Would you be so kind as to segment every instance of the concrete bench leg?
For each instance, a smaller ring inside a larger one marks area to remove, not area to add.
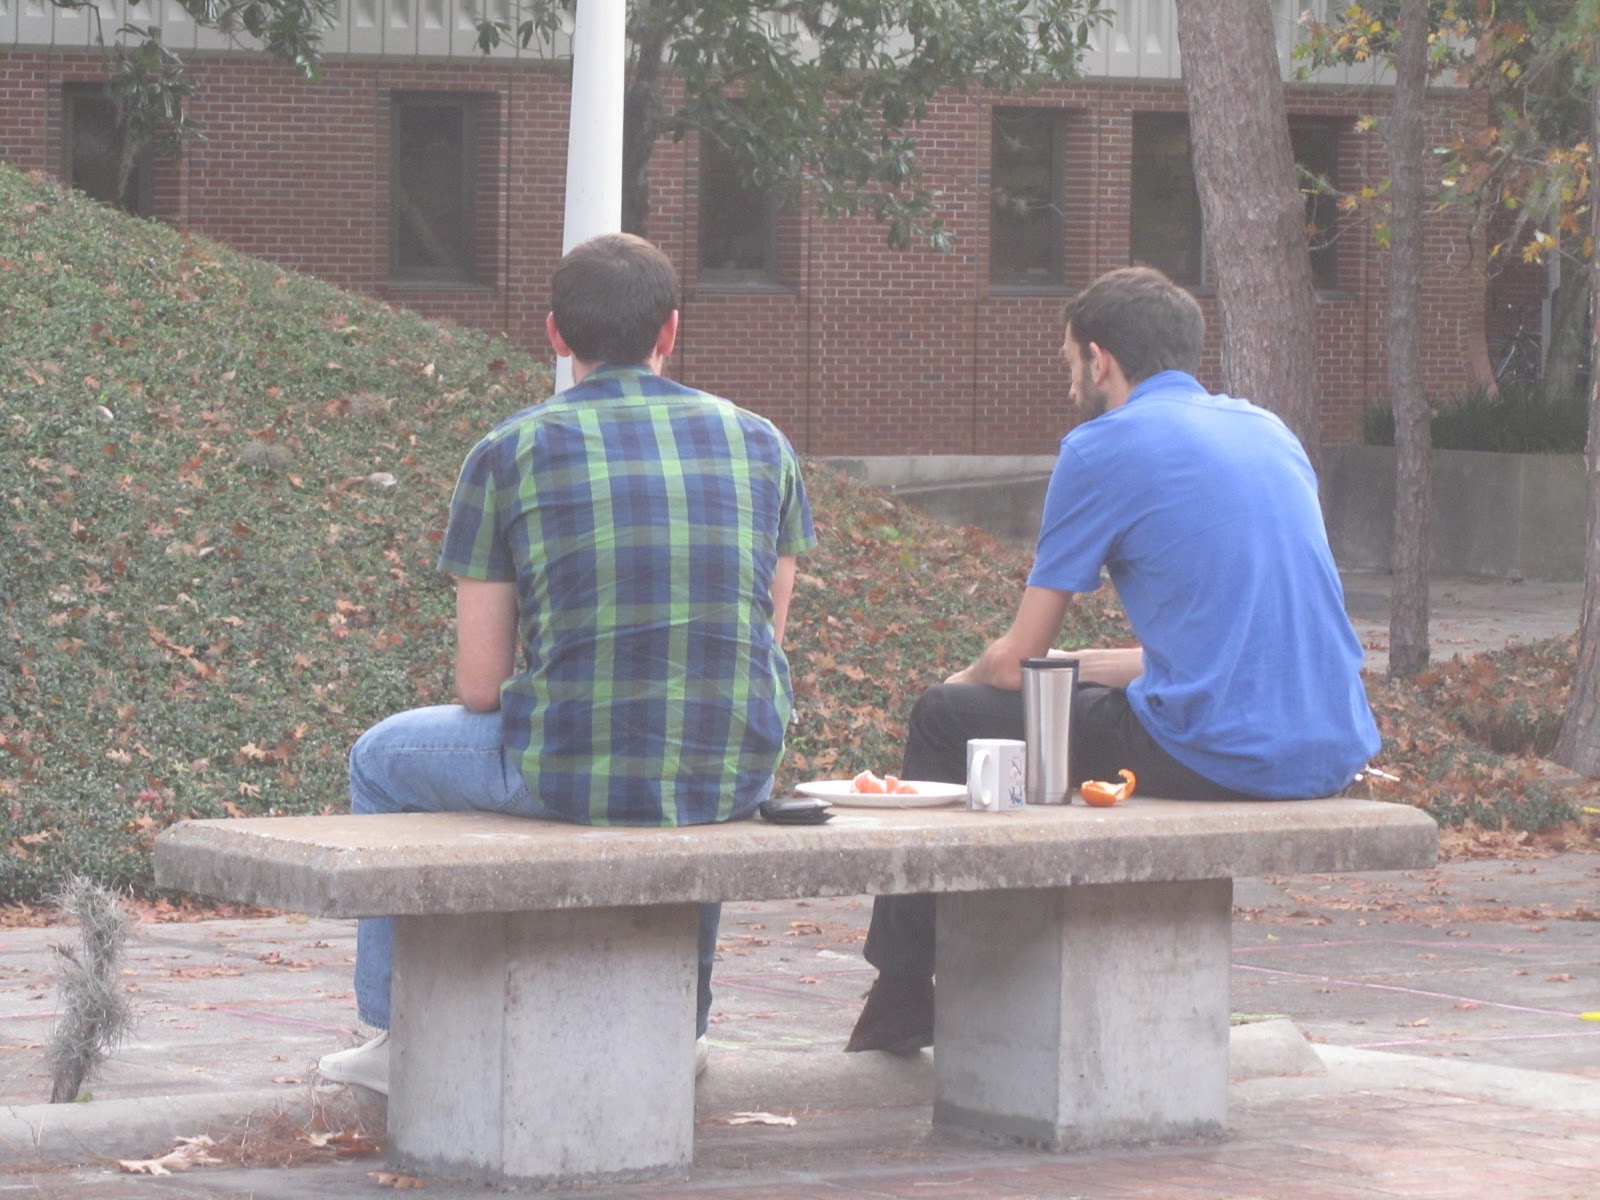
[[[1058,889],[943,894],[938,901],[935,1124],[1062,1151],[1223,1135],[1226,1123],[1232,880],[1079,886]]]
[[[388,1123],[392,1153],[404,1169],[468,1178],[551,1181],[682,1171],[692,1162],[697,911],[693,904],[659,907],[401,918],[396,921],[391,1078]]]

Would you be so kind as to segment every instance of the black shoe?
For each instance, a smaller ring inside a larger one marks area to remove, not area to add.
[[[866,1002],[845,1048],[846,1052],[881,1051],[897,1055],[909,1055],[934,1044],[934,984],[931,978],[880,975],[866,995]]]

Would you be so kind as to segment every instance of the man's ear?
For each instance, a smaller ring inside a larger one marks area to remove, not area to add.
[[[1096,343],[1090,343],[1087,366],[1090,376],[1097,387],[1108,394],[1108,407],[1118,407],[1133,389],[1120,362],[1113,354]]]
[[[1086,362],[1090,379],[1097,385],[1103,384],[1115,360],[1097,343],[1091,342],[1087,345]]]
[[[680,320],[679,310],[672,311],[658,333],[654,349],[654,355],[663,361],[670,357],[673,351],[678,333]]]
[[[561,334],[552,311],[547,313],[545,324],[548,339],[556,354],[561,357],[572,357],[573,353]]]

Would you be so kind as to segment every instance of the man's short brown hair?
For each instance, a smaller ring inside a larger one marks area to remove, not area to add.
[[[629,233],[597,235],[573,248],[561,260],[552,277],[551,310],[561,336],[576,358],[587,363],[635,364],[649,359],[662,326],[679,306],[680,291],[677,275],[668,257],[650,242]]]
[[[1203,314],[1195,297],[1153,267],[1129,267],[1106,272],[1064,306],[1063,318],[1082,353],[1092,341],[1115,358],[1129,384],[1136,384],[1166,369],[1198,374],[1203,350],[1205,327]]]

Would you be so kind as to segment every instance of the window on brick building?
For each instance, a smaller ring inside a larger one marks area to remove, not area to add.
[[[1158,267],[1177,283],[1194,288],[1209,283],[1200,204],[1191,163],[1187,118],[1181,114],[1136,114],[1133,121],[1134,141],[1132,161],[1130,250],[1134,262]],[[1299,183],[1306,197],[1306,222],[1315,288],[1329,290],[1337,287],[1336,230],[1337,199],[1333,192],[1340,126],[1330,121],[1295,119],[1290,121],[1291,146],[1299,172]]]
[[[1133,262],[1158,268],[1175,282],[1190,287],[1203,285],[1206,281],[1201,211],[1190,158],[1187,118],[1182,114],[1135,114],[1134,118],[1131,181],[1130,250]]]
[[[1314,286],[1320,290],[1334,290],[1339,284],[1337,268],[1338,197],[1335,192],[1339,126],[1333,122],[1318,120],[1290,120],[1291,147],[1299,172],[1301,189],[1305,196],[1306,221]]]
[[[715,283],[777,283],[777,218],[779,207],[775,194],[748,182],[740,156],[706,133],[699,137],[699,279]]]
[[[1038,109],[995,109],[992,114],[991,145],[990,282],[994,286],[1055,287],[1063,283],[1064,237],[1064,167],[1065,113]]]
[[[63,89],[63,170],[67,183],[97,200],[136,215],[149,216],[151,211],[151,193],[147,153],[134,156],[124,167],[126,132],[119,122],[116,102],[100,84],[68,85]]]
[[[465,97],[395,97],[392,102],[391,197],[391,276],[406,280],[467,281],[473,277],[473,193],[475,174],[473,102]]]

